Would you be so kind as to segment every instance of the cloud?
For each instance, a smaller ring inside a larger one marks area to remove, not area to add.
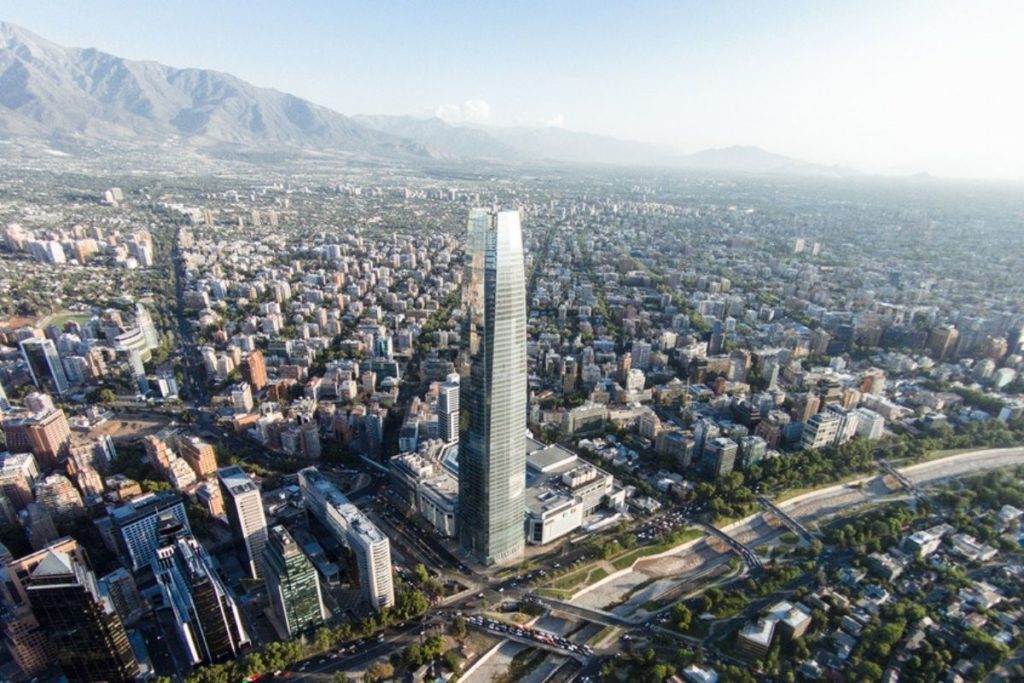
[[[546,121],[545,122],[545,127],[564,128],[566,122],[565,115],[561,113],[557,113]]]
[[[469,99],[460,104],[442,104],[433,108],[432,113],[437,117],[450,123],[484,123],[490,116],[491,108],[488,102],[478,99]]]

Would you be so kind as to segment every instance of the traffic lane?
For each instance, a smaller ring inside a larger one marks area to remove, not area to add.
[[[390,636],[386,635],[381,641],[372,640],[369,644],[364,642],[362,646],[356,645],[356,651],[346,656],[340,655],[334,659],[330,659],[330,654],[320,655],[309,660],[304,670],[301,664],[288,670],[292,673],[291,679],[297,681],[320,681],[319,675],[332,674],[339,671],[361,668],[384,656],[388,656],[414,642],[422,635],[426,638],[425,632],[444,623],[436,617],[424,622],[413,622],[397,629],[391,628],[395,632]],[[353,647],[353,643],[343,647]]]

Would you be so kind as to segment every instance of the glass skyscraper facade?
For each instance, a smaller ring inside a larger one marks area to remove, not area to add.
[[[54,344],[50,339],[41,339],[31,338],[19,342],[22,354],[28,366],[35,385],[42,390],[52,394],[63,394],[67,391],[69,384],[58,353]]]
[[[325,611],[316,569],[288,531],[281,525],[270,528],[264,561],[265,579],[272,610],[291,638],[300,632],[309,630],[324,623]]]
[[[101,594],[94,574],[71,554],[51,550],[32,572],[28,586],[29,600],[42,628],[56,648],[58,661],[64,674],[71,683],[91,683],[97,681],[112,683],[130,683],[135,680],[139,667],[122,622],[111,601]]]
[[[527,332],[526,287],[519,211],[472,210],[469,215],[467,248],[469,259],[463,280],[463,303],[466,313],[460,361],[459,509],[460,543],[465,552],[484,565],[505,564],[520,559],[524,551],[525,470],[527,387]]]

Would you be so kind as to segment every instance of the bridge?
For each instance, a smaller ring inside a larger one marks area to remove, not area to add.
[[[750,569],[760,571],[763,567],[762,563],[752,549],[737,540],[722,530],[710,524],[703,522],[693,522],[698,526],[725,543],[731,550],[737,554]]]
[[[504,639],[507,639],[531,647],[540,649],[557,654],[573,658],[584,664],[589,660],[589,656],[583,652],[575,652],[563,647],[524,635],[521,636],[514,633],[510,627],[508,631],[502,630],[487,624],[469,622],[469,626]]]
[[[765,496],[757,496],[760,504],[784,523],[790,530],[808,542],[814,541],[815,537],[811,531],[797,520],[793,518],[776,505],[772,500]]]
[[[634,628],[640,626],[642,622],[629,620],[604,610],[586,608],[556,599],[536,595],[531,593],[528,597],[529,600],[546,607],[550,610],[564,613],[590,622],[608,626]]]
[[[880,460],[879,464],[883,471],[894,478],[901,486],[916,497],[924,496],[918,487],[898,470],[885,460]]]

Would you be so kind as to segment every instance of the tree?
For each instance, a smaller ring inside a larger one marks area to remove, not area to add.
[[[394,676],[394,668],[388,661],[376,661],[368,667],[364,680],[370,683],[376,683],[385,681]]]
[[[329,649],[332,647],[335,641],[334,635],[329,627],[321,627],[316,632],[314,637],[316,646],[321,651]]]
[[[403,660],[408,667],[415,668],[421,666],[424,662],[424,657],[422,649],[418,644],[413,643],[407,647],[403,654]]]
[[[98,398],[100,402],[108,404],[116,400],[116,395],[110,388],[104,388],[99,391]]]
[[[685,604],[679,603],[672,608],[672,620],[677,630],[682,631],[686,631],[690,628],[692,621],[692,612]]]
[[[460,641],[466,637],[468,629],[466,620],[462,617],[456,617],[453,621],[451,627],[451,632],[453,637]]]
[[[461,659],[455,650],[450,650],[444,653],[443,658],[444,664],[446,668],[455,673],[458,673],[461,666]]]

